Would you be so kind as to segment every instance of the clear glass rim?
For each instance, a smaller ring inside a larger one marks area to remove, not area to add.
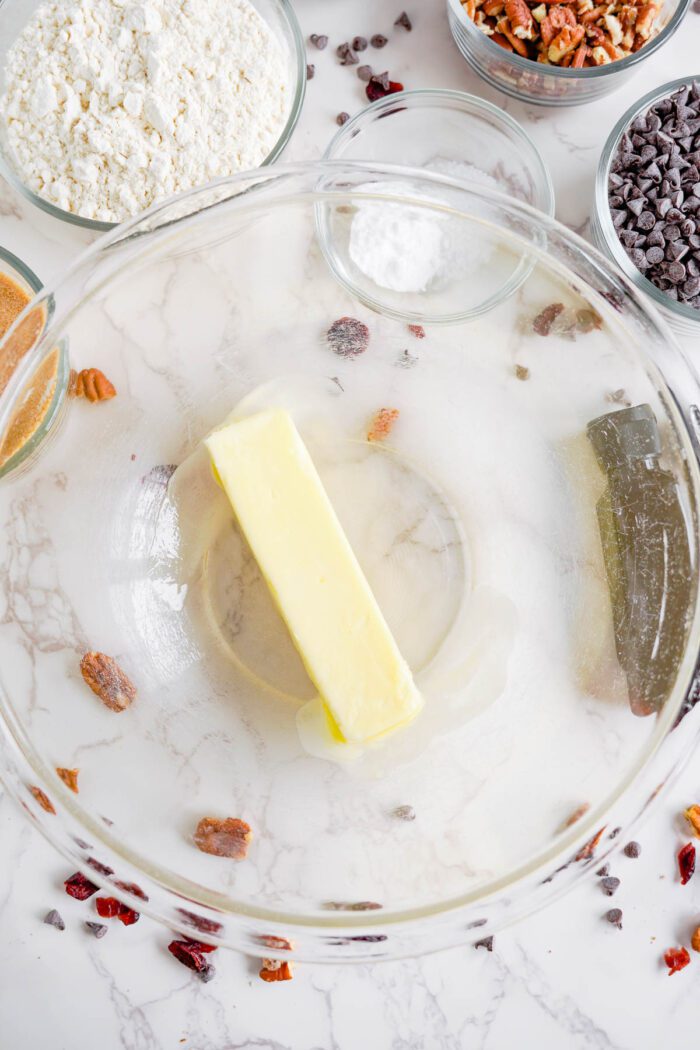
[[[620,243],[613,224],[608,201],[608,180],[612,161],[622,135],[638,115],[656,102],[695,80],[700,81],[700,73],[697,77],[689,76],[678,78],[652,90],[633,103],[618,120],[606,140],[599,162],[596,174],[594,196],[595,214],[607,253],[632,283],[655,302],[657,306],[667,311],[674,317],[697,326],[700,333],[700,311],[670,298],[650,281],[635,267]]]
[[[295,70],[294,93],[289,115],[277,141],[268,155],[261,163],[260,168],[272,165],[284,151],[299,120],[306,91],[306,55],[304,37],[291,0],[271,0],[278,8],[288,26],[293,42],[293,63]],[[29,202],[51,216],[71,225],[97,232],[105,233],[140,216],[132,216],[120,223],[87,218],[60,208],[34,192],[20,179],[0,148],[0,177],[4,179]],[[153,205],[155,209],[174,199],[176,195],[172,195]],[[190,193],[204,187],[195,187]]]
[[[343,147],[368,124],[397,107],[408,108],[440,108],[442,104],[451,110],[457,109],[469,114],[476,112],[488,118],[522,143],[530,155],[528,159],[536,182],[538,199],[535,206],[546,215],[553,217],[555,213],[555,197],[552,177],[541,152],[519,122],[506,111],[487,100],[475,95],[457,90],[434,88],[422,88],[398,92],[369,104],[357,113],[335,133],[323,154],[323,160],[343,160]]]
[[[652,55],[675,33],[690,7],[692,0],[679,0],[678,6],[669,20],[656,36],[635,53],[625,58],[617,60],[602,66],[585,68],[576,70],[537,63],[532,60],[504,50],[492,41],[473,23],[464,10],[460,0],[447,0],[447,4],[454,17],[464,26],[467,32],[479,35],[500,59],[525,72],[532,72],[535,68],[540,76],[572,81],[593,81],[633,67]]]
[[[383,913],[324,916],[282,912],[274,907],[255,906],[212,891],[132,851],[79,805],[78,800],[55,776],[52,768],[37,754],[5,693],[0,689],[0,734],[6,749],[17,753],[14,766],[0,766],[0,776],[8,790],[49,841],[78,868],[86,871],[94,882],[131,901],[139,910],[171,927],[174,923],[165,906],[184,902],[235,921],[255,921],[259,926],[291,932],[363,931],[414,928],[428,920],[449,919],[456,911],[484,903],[535,875],[595,830],[617,804],[633,794],[642,770],[648,770],[680,711],[692,679],[700,643],[700,599],[696,601],[688,640],[672,695],[658,719],[651,741],[607,797],[548,846],[509,873],[467,893],[432,904]],[[576,234],[529,206],[493,191],[413,168],[334,161],[280,166],[266,171],[244,172],[183,195],[177,201],[202,199],[203,208],[213,189],[231,187],[231,196],[217,202],[224,205],[239,196],[242,207],[269,207],[269,199],[256,204],[250,191],[302,177],[312,178],[312,186],[305,194],[293,189],[281,195],[278,202],[324,199],[346,199],[353,190],[340,181],[334,191],[318,189],[320,177],[351,173],[365,180],[369,174],[384,176],[399,173],[415,182],[444,183],[497,204],[515,214],[539,222],[543,229],[555,232],[578,254],[596,266],[603,276],[623,287],[630,300],[667,341],[663,351],[688,370],[686,359],[657,315],[632,283],[617,274],[607,259]],[[155,899],[146,904],[88,867],[58,816],[62,810],[98,843],[107,860],[114,859],[136,875],[153,893]],[[172,202],[164,202],[112,231],[81,254],[62,278],[29,305],[34,307],[59,294],[62,285],[106,251],[138,236],[138,226],[162,213],[163,229],[198,217],[195,209],[175,221],[166,216]],[[40,343],[26,356],[0,401],[0,429],[25,379],[44,351]],[[19,766],[29,767],[35,780],[57,804],[56,816],[28,808],[26,783]],[[696,492],[700,492],[700,470],[681,411],[670,405],[691,453],[687,465]],[[588,870],[584,865],[573,874],[569,886]],[[559,886],[536,906],[541,906],[560,892]],[[244,192],[235,192],[240,183],[248,183]],[[677,759],[667,773],[668,777],[678,765]]]

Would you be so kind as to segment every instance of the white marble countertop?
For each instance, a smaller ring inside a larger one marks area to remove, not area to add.
[[[699,880],[683,888],[678,883],[674,854],[687,838],[677,814],[700,794],[691,762],[672,789],[658,801],[639,834],[643,855],[636,861],[619,855],[611,868],[623,881],[613,903],[625,912],[620,932],[602,918],[612,904],[592,879],[542,913],[497,936],[492,953],[467,947],[412,961],[355,967],[298,966],[294,981],[274,986],[261,983],[250,960],[219,951],[216,979],[204,986],[167,954],[168,933],[147,919],[130,929],[112,929],[98,942],[85,931],[78,910],[62,891],[67,866],[25,822],[8,799],[0,795],[0,1045],[8,1050],[230,1050],[249,1047],[259,1050],[393,1050],[428,1047],[503,1050],[524,1046],[548,1050],[587,1048],[643,1050],[687,1045],[697,1029],[696,985],[697,955],[688,969],[669,980],[660,956],[667,947],[685,942],[700,916]],[[698,69],[700,13],[692,11],[680,33],[617,94],[581,109],[547,110],[504,99],[468,70],[450,37],[442,0],[406,4],[416,27],[410,35],[399,29],[381,56],[382,66],[409,88],[440,86],[474,92],[502,105],[527,128],[541,150],[554,178],[558,219],[585,235],[596,164],[608,130],[634,99],[658,84]],[[284,159],[317,158],[335,130],[338,111],[356,112],[365,99],[354,69],[339,67],[333,47],[358,33],[387,32],[402,5],[370,0],[296,0],[304,33],[328,33],[331,42],[326,52],[309,51],[316,68],[302,118]],[[24,258],[45,282],[56,277],[85,241],[32,209],[4,186],[0,190],[0,243]],[[49,908],[59,907],[68,925],[63,934],[40,921]],[[685,343],[690,355],[700,357],[700,341]]]

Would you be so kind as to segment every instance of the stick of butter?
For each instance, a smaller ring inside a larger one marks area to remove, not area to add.
[[[343,737],[347,742],[362,743],[395,729],[413,719],[422,708],[422,700],[330,502],[308,452],[288,412],[271,409],[234,422],[215,431],[205,440],[214,468],[308,672]]]

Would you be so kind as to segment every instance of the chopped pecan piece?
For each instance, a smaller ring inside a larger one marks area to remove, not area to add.
[[[129,707],[137,695],[135,686],[113,658],[103,653],[91,651],[85,654],[81,661],[81,672],[84,680],[90,688],[110,710],[117,712],[123,711]]]
[[[380,442],[385,440],[389,435],[400,413],[398,409],[392,408],[383,408],[375,415],[367,434],[367,440],[370,442]]]
[[[293,976],[291,968],[291,964],[287,961],[282,961],[271,959],[263,959],[262,963],[262,967],[259,973],[260,978],[267,982],[274,982],[291,980]]]
[[[573,12],[570,8],[558,7],[554,7],[541,23],[540,28],[543,43],[548,48],[560,30],[567,26],[576,27],[576,20]]]
[[[684,815],[693,830],[696,837],[700,838],[700,805],[693,804],[684,811]]]
[[[56,772],[59,777],[70,790],[77,794],[79,790],[78,787],[78,781],[79,769],[72,769],[61,767],[57,767]]]
[[[524,40],[530,40],[534,39],[535,33],[535,23],[529,8],[525,0],[506,0],[505,7],[506,14],[510,22],[511,28],[515,37]]]
[[[512,29],[508,18],[502,18],[497,24],[496,28],[497,32],[501,33],[510,43],[514,51],[522,57],[527,58],[529,54],[526,43],[515,35]]]
[[[80,373],[71,372],[69,389],[73,396],[86,398],[90,402],[98,402],[108,400],[116,396],[117,390],[103,372],[95,368],[83,369]]]
[[[513,52],[514,48],[507,38],[502,34],[498,32],[494,32],[491,37],[493,41],[506,51]]]
[[[550,62],[555,64],[560,63],[564,56],[575,50],[584,38],[585,30],[583,26],[577,25],[575,26],[565,26],[554,39],[548,49],[548,55]]]
[[[195,844],[202,852],[217,856],[240,860],[246,857],[249,844],[252,839],[252,832],[250,826],[244,821],[238,818],[230,818],[220,819],[205,817],[200,820],[193,836]]]
[[[47,813],[55,815],[56,811],[52,803],[44,791],[38,787],[30,784],[29,790],[36,801]]]

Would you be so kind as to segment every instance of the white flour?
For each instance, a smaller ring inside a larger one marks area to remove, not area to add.
[[[4,134],[19,175],[29,188],[61,208],[95,220],[120,221],[164,197],[262,163],[281,135],[289,110],[289,60],[283,46],[248,0],[66,0],[46,3],[37,10],[8,53],[5,74],[6,91],[0,103]]]
[[[352,260],[362,273],[383,288],[402,293],[424,292],[439,286],[449,280],[463,278],[485,263],[492,256],[492,245],[487,236],[479,233],[476,226],[470,227],[468,242],[455,240],[455,221],[422,207],[389,202],[369,201],[359,205],[353,217],[350,234],[349,253]],[[380,192],[400,197],[407,196],[435,203],[463,205],[465,200],[447,187],[437,189],[431,198],[414,191],[409,183],[388,181],[356,187],[359,191]],[[426,165],[427,169],[458,179],[471,181],[498,191],[504,189],[495,178],[468,163],[437,158]],[[482,218],[487,214],[484,207],[475,214]]]

